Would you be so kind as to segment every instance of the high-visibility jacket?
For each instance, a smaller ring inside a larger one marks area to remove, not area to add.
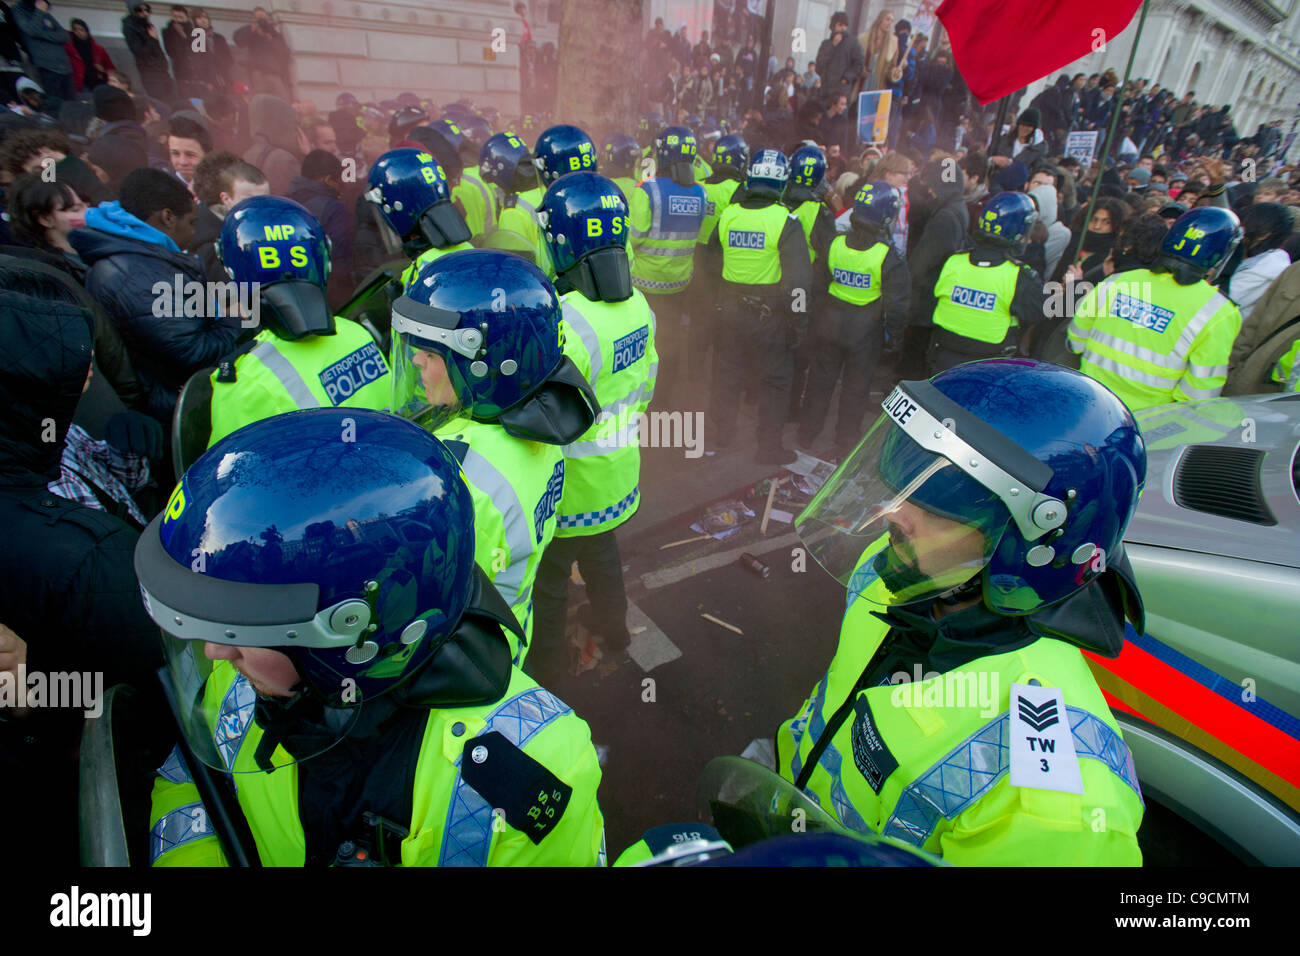
[[[1300,339],[1279,359],[1274,369],[1272,377],[1275,382],[1283,383],[1285,392],[1295,392],[1300,391],[1300,351]]]
[[[1238,306],[1205,281],[1180,286],[1170,274],[1134,269],[1108,277],[1079,301],[1067,331],[1069,348],[1082,355],[1081,370],[1114,391],[1134,411],[1171,402],[1216,398],[1225,385],[1232,346],[1243,324]]]
[[[478,165],[467,167],[463,170],[460,183],[452,190],[453,198],[459,200],[465,212],[465,219],[475,240],[480,240],[496,228],[497,214],[497,202],[493,188],[482,179]]]
[[[401,866],[555,866],[604,864],[603,819],[596,799],[601,773],[587,725],[567,705],[515,668],[506,694],[493,704],[429,710],[413,781],[413,815],[399,849]],[[238,803],[254,837],[263,866],[303,866],[306,856],[305,834],[298,813],[298,767],[277,747],[274,773],[260,772],[253,758],[263,732],[253,719],[256,697],[251,684],[226,661],[215,661],[204,690],[217,750],[236,773]],[[152,803],[150,853],[153,866],[225,866],[226,860],[192,777],[176,748],[155,777]],[[462,766],[478,746],[501,747],[500,738],[483,738],[496,732],[571,788],[555,825],[536,842],[513,824],[544,819],[546,811],[558,806],[555,792],[518,794],[524,815],[502,815],[462,777]]]
[[[812,242],[812,232],[817,220],[819,210],[824,207],[822,203],[813,200],[809,200],[800,204],[792,210],[799,219],[809,245],[810,261],[816,261],[816,251]]]
[[[949,257],[942,269],[934,291],[936,302],[933,318],[933,324],[959,336],[991,344],[1004,342],[1011,327],[1019,325],[1011,310],[1021,267],[1013,261],[1005,260],[993,266],[979,266],[972,262],[969,252],[959,252]]]
[[[1140,429],[1145,447],[1150,452],[1194,443],[1214,443],[1229,435],[1240,436],[1247,425],[1245,409],[1229,398],[1222,398],[1191,403],[1183,402],[1149,408],[1136,413],[1134,417]]]
[[[474,249],[473,245],[467,241],[443,248],[431,248],[420,254],[403,273],[401,279],[404,291],[414,283],[424,266],[449,253]]]
[[[391,381],[383,354],[367,330],[351,320],[335,318],[335,335],[310,335],[294,341],[278,339],[269,329],[259,333],[251,350],[239,356],[234,363],[235,381],[224,382],[220,370],[212,373],[211,428],[210,446],[245,425],[297,409],[340,406],[384,410],[391,403]]]
[[[733,283],[754,286],[758,285],[773,286],[781,282],[782,274],[779,246],[781,236],[791,212],[777,201],[757,208],[750,208],[738,203],[731,204],[721,214],[718,221],[718,232],[722,253],[722,278]]]
[[[630,204],[631,198],[638,185],[638,180],[631,177],[611,177],[611,181],[622,191],[625,200]]]
[[[841,235],[833,239],[828,256],[828,265],[832,278],[827,292],[845,302],[861,307],[875,301],[881,296],[883,265],[885,258],[892,246],[884,241],[877,242],[865,250],[857,250],[847,246],[846,237]]]
[[[565,467],[564,489],[558,512],[556,536],[565,537],[589,535],[610,531],[631,518],[639,506],[640,434],[641,421],[653,395],[659,362],[654,343],[654,316],[642,292],[634,290],[631,298],[618,302],[592,301],[575,290],[562,296],[566,351],[594,388],[601,410],[594,425],[576,441],[564,447]]]
[[[721,215],[728,207],[733,196],[741,184],[736,180],[725,180],[715,183],[703,183],[706,194],[706,214],[700,232],[698,244],[707,244],[710,238],[716,229],[718,220]]]
[[[455,419],[433,432],[460,460],[471,494],[475,513],[476,561],[496,586],[530,640],[532,632],[532,589],[543,552],[555,534],[557,509],[563,493],[565,465],[560,446],[524,440],[509,435],[502,426]],[[522,664],[528,648],[516,645],[515,663]]]
[[[666,177],[643,181],[629,198],[631,227],[629,244],[636,253],[630,264],[633,284],[644,292],[659,294],[681,293],[689,283],[693,272],[694,253],[705,213],[705,189],[699,184],[683,187]]]
[[[535,260],[542,241],[536,218],[536,212],[544,196],[544,192],[539,186],[521,193],[512,193],[505,196],[499,207],[496,230],[485,236],[482,242],[483,247],[515,252]]]
[[[837,651],[825,675],[794,718],[783,724],[777,734],[777,770],[788,779],[796,782],[833,715],[850,699],[853,710],[831,737],[810,775],[805,791],[850,829],[895,837],[960,865],[1140,865],[1141,857],[1136,836],[1144,809],[1133,761],[1116,722],[1078,647],[1046,637],[1013,651],[983,657],[922,681],[856,689],[890,628],[871,613],[869,603],[850,591]],[[1044,688],[1060,688],[1068,714],[1083,794],[1010,785],[1010,684],[1028,685],[1035,681]],[[870,564],[885,538],[870,546],[854,577],[855,589],[882,587]]]

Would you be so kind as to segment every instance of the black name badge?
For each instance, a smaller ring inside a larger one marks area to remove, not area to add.
[[[494,731],[469,740],[465,745],[461,765],[461,777],[495,808],[500,810],[510,826],[522,832],[535,844],[540,844],[561,820],[572,795],[572,788],[555,776],[550,770],[520,749],[498,732]]]
[[[856,716],[851,728],[851,740],[855,764],[874,792],[879,795],[885,782],[893,771],[898,768],[898,762],[884,742],[875,724],[867,698],[864,693],[856,699],[854,705]]]

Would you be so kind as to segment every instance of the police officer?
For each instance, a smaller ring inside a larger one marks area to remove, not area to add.
[[[852,829],[891,836],[959,865],[1138,865],[1142,799],[1130,752],[1080,649],[1113,658],[1123,647],[1126,617],[1140,633],[1144,614],[1121,540],[1144,485],[1147,458],[1133,416],[1115,395],[1082,373],[1026,359],[992,359],[962,365],[925,382],[901,382],[884,402],[884,413],[795,524],[812,555],[849,590],[838,649],[824,678],[777,737],[777,769]]]
[[[136,545],[135,566],[148,613],[163,630],[167,672],[189,756],[235,781],[234,800],[256,844],[246,850],[265,866],[377,865],[592,865],[603,861],[603,824],[596,796],[601,774],[587,726],[570,708],[511,665],[508,634],[518,637],[511,611],[475,563],[473,503],[451,452],[428,433],[394,416],[362,409],[317,409],[257,422],[222,441],[192,467]],[[183,751],[178,745],[155,778],[150,843],[153,866],[223,865],[227,862]]]
[[[513,133],[503,132],[489,137],[480,153],[480,171],[485,181],[501,191],[497,228],[483,239],[483,247],[510,251],[535,263],[540,239],[534,214],[543,197],[532,155],[525,142]]]
[[[410,148],[400,148],[384,153],[371,167],[368,178],[369,189],[363,196],[379,210],[385,222],[402,239],[402,252],[413,261],[400,278],[404,288],[410,284],[424,265],[447,253],[469,248],[470,231],[460,211],[453,203],[446,172],[431,154]]]
[[[653,395],[659,365],[654,340],[655,320],[644,295],[633,287],[627,259],[628,209],[621,191],[607,179],[594,173],[574,173],[561,178],[549,188],[538,213],[543,235],[557,271],[556,288],[561,293],[567,348],[594,388],[601,410],[595,424],[578,441],[564,447],[565,479],[555,537],[547,549],[538,572],[535,593],[536,621],[533,655],[529,659],[533,674],[547,673],[537,654],[552,656],[563,643],[568,582],[573,561],[577,560],[590,602],[589,628],[611,653],[628,647],[630,639],[626,625],[627,602],[615,530],[635,514],[640,503],[640,422]]]
[[[661,392],[670,389],[684,356],[683,343],[686,335],[685,294],[694,270],[694,253],[705,213],[706,190],[694,181],[693,162],[697,147],[692,132],[683,126],[668,126],[655,139],[656,165],[655,176],[640,183],[630,197],[631,234],[630,243],[634,253],[631,269],[633,285],[644,293],[657,319],[657,329],[664,365]]]
[[[231,280],[256,289],[256,314],[263,328],[235,359],[226,359],[212,377],[210,445],[252,422],[296,409],[339,406],[384,410],[388,405],[391,389],[385,358],[369,333],[360,324],[331,315],[325,292],[330,270],[329,242],[320,223],[303,206],[282,197],[258,196],[244,200],[229,211],[223,223],[218,252]]]
[[[819,255],[824,255],[836,233],[834,218],[824,201],[827,193],[826,175],[827,163],[823,152],[816,146],[802,146],[793,153],[790,159],[790,177],[782,202],[798,216],[808,242],[811,260],[815,262]]]
[[[716,230],[717,220],[730,203],[735,192],[744,182],[749,163],[749,149],[743,137],[738,134],[729,134],[719,139],[713,154],[712,175],[703,183],[706,194],[706,213],[698,241],[702,245],[706,245]]]
[[[639,169],[641,152],[639,146],[634,138],[625,134],[615,133],[607,137],[602,144],[601,163],[610,180],[622,191],[625,199],[630,197],[640,178]]]
[[[1230,210],[1202,206],[1183,215],[1171,226],[1162,243],[1160,258],[1151,269],[1132,270],[1110,276],[1080,300],[1068,329],[1068,347],[1082,356],[1080,368],[1118,394],[1134,412],[1156,405],[1218,397],[1225,383],[1232,345],[1241,329],[1242,319],[1236,304],[1209,284],[1232,255],[1243,234],[1238,218]]]
[[[534,161],[543,190],[562,176],[575,171],[597,172],[598,156],[592,139],[581,128],[571,125],[557,125],[549,128],[540,135],[533,149]]]
[[[723,278],[718,295],[718,325],[714,342],[715,370],[712,402],[715,445],[726,448],[734,433],[740,397],[751,365],[761,370],[762,388],[759,396],[756,462],[786,464],[797,457],[782,445],[782,435],[792,379],[792,357],[806,329],[811,270],[807,243],[798,217],[779,202],[789,176],[789,162],[780,151],[765,148],[751,159],[745,188],[722,213],[708,247],[709,273]]]
[[[389,123],[388,131],[390,147],[395,147],[400,143],[408,139],[409,133],[417,127],[429,123],[430,119],[428,113],[420,106],[403,106],[395,111]]]
[[[1300,392],[1300,340],[1296,341],[1281,357],[1275,366],[1271,376],[1273,381],[1282,385],[1282,392]]]
[[[815,263],[820,255],[824,257],[831,242],[837,235],[834,218],[824,201],[827,191],[825,179],[827,164],[824,154],[815,146],[805,145],[797,149],[790,158],[791,173],[781,202],[799,217],[809,248],[810,260]],[[802,417],[802,403],[805,393],[805,385],[812,357],[812,343],[805,339],[793,357],[792,383],[788,421],[799,421]],[[856,440],[858,432],[855,426],[851,439]]]
[[[899,335],[907,314],[910,280],[907,265],[891,244],[894,221],[903,203],[899,190],[885,182],[867,182],[855,195],[849,234],[835,237],[817,269],[817,289],[821,293],[810,336],[812,357],[799,434],[801,447],[811,448],[824,423],[836,383],[843,372],[834,444],[830,456],[838,460],[846,457],[861,434],[862,416],[868,405],[872,376],[884,343],[886,326],[891,327],[891,338]]]
[[[497,251],[473,250],[446,256],[426,266],[393,308],[392,328],[393,412],[423,424],[457,452],[473,495],[478,560],[512,608],[526,636],[532,633],[532,587],[543,552],[554,535],[566,468],[560,448],[582,437],[595,421],[600,406],[585,377],[563,350],[561,305],[553,287],[535,266],[516,256]],[[522,662],[525,648],[516,648],[517,662]]]
[[[1047,321],[1046,296],[1042,277],[1018,259],[1038,214],[1032,199],[1024,193],[1003,192],[990,199],[976,222],[973,248],[953,254],[944,264],[934,289],[933,332],[927,357],[931,375],[970,360],[1012,354],[1020,347],[1027,351],[1030,342],[1021,338],[1021,329]]]

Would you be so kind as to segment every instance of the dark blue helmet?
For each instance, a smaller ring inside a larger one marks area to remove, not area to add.
[[[902,207],[902,197],[898,189],[886,182],[880,181],[864,183],[855,195],[851,221],[876,224],[883,232],[892,229]]]
[[[223,771],[234,766],[223,743],[232,727],[256,718],[265,735],[282,739],[286,722],[297,728],[286,749],[258,746],[257,759],[263,769],[310,757],[338,741],[351,726],[348,712],[384,693],[427,694],[422,679],[441,649],[467,627],[519,630],[502,599],[475,564],[474,508],[455,456],[427,431],[388,413],[356,408],[302,410],[257,421],[220,440],[185,473],[163,512],[144,530],[135,549],[135,567],[146,610],[164,631],[167,663],[186,737],[202,761]],[[249,655],[254,648],[279,650],[293,666],[282,680],[298,696],[284,697],[281,689],[257,696],[246,678],[238,678],[222,700],[204,692],[209,673],[229,681],[234,653]]]
[[[1146,451],[1134,418],[1122,401],[1092,377],[1059,366],[1025,359],[995,359],[959,365],[925,382],[901,382],[884,401],[884,414],[795,523],[817,560],[857,595],[880,607],[929,601],[946,594],[980,597],[991,611],[1010,616],[1031,614],[1067,599],[1112,566],[1130,586],[1121,540],[1146,482]],[[1130,619],[1141,628],[1141,608],[1131,587]]]
[[[588,429],[600,407],[586,380],[562,351],[561,308],[555,289],[540,269],[518,256],[491,250],[473,250],[444,255],[426,265],[392,309],[394,412],[434,427],[462,413],[480,422],[498,423],[516,437],[556,444],[569,444]],[[445,374],[434,387],[423,379],[431,352],[445,364]]]
[[[589,298],[607,301],[621,301],[632,295],[632,287],[626,251],[629,227],[629,210],[623,193],[609,179],[594,173],[574,173],[562,177],[549,188],[538,210],[537,216],[550,258],[557,274],[557,282],[577,289]]]
[[[642,148],[650,147],[654,142],[663,124],[663,118],[661,114],[652,112],[641,116],[638,121],[636,136],[637,141]]]
[[[618,132],[606,138],[602,146],[602,168],[611,176],[636,177],[641,153],[641,148],[633,137]]]
[[[251,197],[235,205],[224,219],[217,252],[230,278],[237,283],[255,283],[258,323],[282,339],[295,340],[311,334],[324,335],[334,334],[334,318],[324,295],[330,272],[330,242],[321,224],[307,209],[288,199],[268,195]]]
[[[439,121],[439,124],[416,127],[409,132],[407,138],[411,142],[418,143],[422,150],[429,153],[442,168],[448,180],[448,189],[452,188],[460,182],[464,164],[462,160],[462,154],[455,144],[463,141],[463,137],[458,131],[454,134],[442,132],[447,127],[439,125],[446,121]],[[456,129],[455,125],[446,122],[446,126]]]
[[[474,114],[457,121],[456,125],[464,135],[465,139],[460,148],[464,157],[465,165],[477,165],[479,152],[488,139],[492,134],[492,128],[489,120],[479,114]],[[466,143],[471,148],[472,152],[467,152]]]
[[[532,162],[532,154],[522,139],[510,132],[502,132],[489,137],[479,153],[480,174],[485,181],[497,186],[507,193],[523,192],[538,186],[536,170]]]
[[[595,172],[597,168],[597,154],[594,144],[588,135],[578,127],[570,125],[552,126],[540,135],[533,150],[535,163],[543,186],[548,186],[562,176],[572,172]]]
[[[365,198],[379,208],[387,223],[403,241],[422,240],[437,249],[470,240],[471,233],[462,216],[451,201],[451,194],[446,172],[431,154],[411,148],[401,148],[386,152],[371,166]]]
[[[427,124],[429,120],[429,116],[423,108],[416,106],[403,106],[395,110],[389,124],[390,146],[406,139],[409,132],[416,127]]]
[[[1183,263],[1202,275],[1209,275],[1226,263],[1242,238],[1243,232],[1239,218],[1231,210],[1215,207],[1199,207],[1191,210],[1179,217],[1170,227],[1163,240],[1161,250],[1162,255]]]
[[[715,172],[720,168],[730,169],[741,179],[746,175],[749,164],[749,148],[743,137],[739,134],[728,134],[721,137],[715,147],[712,163]]]
[[[748,192],[779,200],[789,178],[790,168],[788,158],[777,149],[764,149],[752,157],[747,171],[746,188]]]
[[[815,146],[802,146],[794,152],[790,159],[791,168],[789,186],[803,189],[813,193],[824,185],[827,166],[826,158],[822,151]]]
[[[1002,192],[989,199],[976,223],[977,231],[983,240],[1014,249],[1019,247],[1028,236],[1030,230],[1038,217],[1037,207],[1027,194],[1020,192]]]
[[[676,183],[683,185],[691,185],[694,181],[694,163],[697,153],[697,145],[693,132],[685,126],[669,126],[660,131],[654,142],[656,161],[656,176],[670,175]]]

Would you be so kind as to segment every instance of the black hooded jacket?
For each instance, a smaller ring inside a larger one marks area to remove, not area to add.
[[[203,283],[205,276],[196,256],[170,251],[164,247],[88,228],[72,230],[68,238],[89,268],[85,286],[104,307],[121,332],[140,380],[149,394],[146,410],[168,426],[179,391],[193,372],[216,363],[234,348],[241,331],[237,320],[194,316],[157,317],[153,311],[158,298],[153,289],[160,283],[172,289],[177,281]]]
[[[103,671],[105,688],[122,681],[151,685],[153,671],[162,664],[157,629],[142,607],[132,561],[137,534],[119,518],[54,495],[45,486],[59,475],[63,444],[90,367],[94,318],[77,305],[9,292],[0,299],[0,398],[7,412],[0,420],[0,525],[11,543],[0,551],[0,619],[28,644],[28,671]]]
[[[953,170],[954,176],[945,176],[946,169],[939,163],[931,163],[922,172],[922,182],[935,196],[933,210],[928,218],[923,232],[911,251],[908,265],[912,283],[910,324],[927,325],[933,310],[934,288],[944,265],[949,257],[969,243],[970,216],[964,197],[964,176],[959,168]]]

